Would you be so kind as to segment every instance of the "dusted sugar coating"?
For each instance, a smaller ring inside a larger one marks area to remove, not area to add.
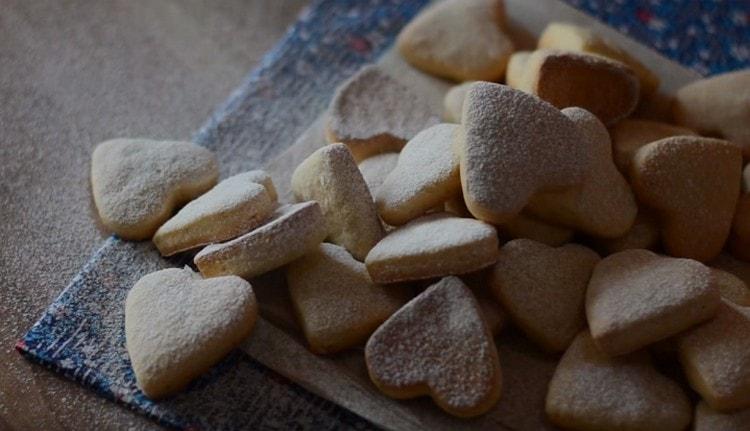
[[[643,209],[639,209],[638,213],[632,226],[625,235],[615,238],[596,238],[592,240],[597,249],[608,255],[631,249],[655,249],[659,244],[660,239],[658,222],[654,215]]]
[[[359,169],[371,195],[374,197],[387,176],[396,166],[400,154],[396,152],[387,152],[369,157],[358,164]]]
[[[665,250],[673,256],[690,258],[707,262],[719,254],[729,235],[740,190],[742,159],[740,148],[729,142],[710,138],[679,136],[665,138],[642,147],[634,157],[630,176],[633,189],[639,201],[655,210],[659,218],[662,241]]]
[[[343,248],[334,244],[320,243],[316,249],[290,264],[285,271],[292,303],[310,348],[314,353],[323,354],[333,353],[353,347],[364,342],[376,328],[396,311],[408,300],[407,293],[403,286],[381,286],[372,282],[363,263],[356,260]]]
[[[525,77],[526,75],[526,65],[533,51],[517,51],[511,55],[507,68],[505,82],[509,86],[524,91],[529,92],[529,89],[523,87],[525,86],[527,81]]]
[[[263,223],[271,214],[276,207],[276,201],[271,199],[266,187],[251,180],[255,174],[244,173],[226,179],[195,200],[190,202],[158,229],[153,238],[154,243],[162,255],[166,256],[207,244],[229,240],[249,231]]]
[[[750,70],[746,69],[738,71],[726,73],[696,81],[679,89],[674,98],[672,109],[673,117],[677,124],[693,129],[699,133],[711,136],[720,136],[740,146],[745,159],[750,158],[750,87]]]
[[[144,139],[114,139],[99,144],[92,154],[91,178],[93,198],[102,223],[120,237],[129,240],[143,240],[151,238],[155,231],[171,216],[174,209],[204,193],[215,185],[218,179],[218,165],[214,156],[209,150],[188,142],[166,141],[156,141]]]
[[[738,305],[746,307],[750,307],[750,289],[744,281],[732,273],[719,269],[712,268],[712,275],[723,299]]]
[[[325,239],[327,233],[325,220],[317,202],[305,202],[297,204],[280,206],[265,224],[231,241],[207,246],[195,256],[194,261],[201,273],[206,277],[212,277],[224,275],[236,275],[248,279],[260,275],[289,263],[312,250]]]
[[[539,49],[556,49],[582,52],[600,55],[624,63],[632,69],[640,81],[641,94],[645,96],[654,93],[659,85],[659,78],[641,63],[612,42],[601,37],[589,28],[568,23],[558,22],[553,22],[548,24],[540,36],[537,45]]]
[[[477,80],[496,81],[502,78],[509,58],[514,48],[513,43],[503,30],[505,18],[503,0],[446,0],[434,4],[426,9],[404,27],[397,39],[396,46],[401,54],[412,66],[434,75],[459,81]]]
[[[536,97],[503,85],[479,81],[471,86],[465,100],[461,128],[455,143],[460,162],[460,174],[464,198],[469,211],[478,219],[496,224],[508,222],[522,210],[532,195],[538,192],[558,190],[582,184],[591,164],[591,142],[583,138],[575,123],[554,107]]]
[[[589,284],[586,296],[586,313],[592,338],[602,352],[613,356],[629,353],[685,330],[714,316],[720,303],[720,294],[710,268],[694,260],[661,256],[647,250],[628,250],[605,257],[595,268]]]
[[[723,413],[713,409],[704,401],[700,401],[696,407],[693,425],[693,431],[746,431],[750,422],[750,408]]]
[[[204,279],[186,266],[184,269],[172,268],[155,272],[142,277],[129,292],[125,304],[125,331],[126,345],[138,386],[147,397],[154,399],[164,398],[181,390],[191,381],[205,372],[249,336],[257,319],[258,307],[251,285],[241,278],[233,276]]]
[[[500,250],[500,255],[497,262],[493,267],[489,282],[494,295],[517,326],[525,332],[527,336],[547,351],[558,352],[564,351],[576,336],[586,325],[584,309],[586,289],[594,267],[599,260],[599,256],[593,251],[583,246],[571,244],[556,248],[527,239],[518,239],[506,243]]]
[[[456,123],[460,123],[461,119],[464,99],[469,88],[475,81],[468,81],[452,87],[451,87],[444,96],[443,105],[444,110],[443,115],[443,119],[447,122]]]
[[[384,232],[370,191],[348,148],[342,144],[331,144],[323,147],[314,152],[297,167],[292,176],[291,185],[295,198],[299,201],[314,200],[318,202],[325,218],[329,240],[346,248],[356,259],[363,261],[370,249],[383,237]]]
[[[591,148],[593,161],[586,179],[580,186],[557,192],[539,193],[532,198],[527,207],[528,212],[550,223],[558,223],[596,237],[605,238],[616,238],[626,234],[634,223],[638,210],[635,198],[626,180],[617,169],[612,160],[612,152],[609,134],[603,124],[591,113],[581,108],[563,108],[562,113],[572,120],[579,128],[582,137],[590,142],[586,147]]]
[[[496,347],[486,323],[482,319],[480,309],[470,290],[457,277],[446,277],[423,292],[390,317],[381,327],[376,330],[366,344],[365,357],[370,378],[377,387],[388,396],[399,399],[430,395],[437,405],[450,414],[461,417],[469,417],[483,414],[493,407],[500,397],[502,376]]]
[[[724,411],[750,408],[750,308],[736,305],[723,300],[715,318],[679,336],[677,341],[679,358],[691,387],[715,410]]]
[[[459,128],[458,125],[444,123],[425,129],[409,141],[400,153],[396,167],[390,173],[378,190],[375,199],[378,213],[385,222],[391,225],[401,225],[425,213],[429,210],[460,193],[459,163],[458,156],[453,149],[453,139]]]
[[[439,123],[439,116],[422,97],[397,81],[377,65],[367,65],[338,88],[329,106],[326,133],[327,138],[331,143],[341,142],[349,146],[355,160],[361,161],[375,154],[400,150],[408,140],[425,128]]]
[[[520,213],[508,222],[498,226],[498,230],[503,234],[515,239],[518,238],[527,238],[551,246],[559,246],[571,241],[576,233],[571,229],[546,223],[524,213]]]
[[[646,350],[611,359],[599,351],[588,333],[584,331],[577,336],[560,361],[548,389],[545,408],[549,421],[563,428],[585,431],[684,431],[691,421],[692,407],[688,398],[679,385],[661,374],[654,368]]]
[[[249,181],[263,185],[266,189],[266,191],[273,202],[278,201],[278,195],[275,186],[271,177],[267,172],[261,169],[255,169],[257,170],[248,171],[242,174]]]
[[[628,175],[633,158],[638,150],[647,144],[667,137],[676,136],[698,136],[695,132],[686,128],[656,121],[626,118],[614,125],[610,130],[614,162],[617,167],[623,174]]]
[[[484,268],[494,263],[498,255],[498,241],[496,229],[487,223],[468,218],[459,218],[446,213],[434,213],[414,220],[390,233],[370,251],[365,261],[368,272],[375,282],[382,283],[427,279],[449,275],[464,274]]]

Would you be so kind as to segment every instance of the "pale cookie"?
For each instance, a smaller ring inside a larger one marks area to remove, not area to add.
[[[263,185],[272,201],[278,201],[278,195],[275,186],[271,177],[266,171],[259,169],[246,172],[242,175],[246,175],[247,180]]]
[[[494,227],[478,220],[454,217],[446,213],[434,213],[414,220],[390,233],[371,250],[365,261],[369,274],[376,283],[390,283],[404,281],[426,279],[448,275],[463,274],[475,271],[493,264],[498,257],[498,238]]]
[[[461,128],[455,143],[460,162],[460,173],[464,199],[469,210],[478,219],[498,224],[508,222],[521,211],[531,196],[538,192],[559,190],[581,184],[589,170],[591,159],[589,154],[592,150],[589,140],[584,139],[574,122],[561,113],[558,109],[536,97],[503,85],[484,82],[477,82],[471,86],[465,100]]]
[[[702,401],[696,406],[693,424],[693,431],[747,431],[750,420],[750,408],[725,413],[713,410],[706,402]]]
[[[693,129],[701,134],[722,137],[740,146],[745,158],[750,158],[750,102],[750,70],[744,70],[726,73],[696,81],[683,87],[677,91],[673,104],[673,116],[677,124]]]
[[[644,96],[654,93],[659,85],[659,78],[641,63],[610,41],[604,39],[595,33],[592,29],[568,23],[558,22],[553,22],[548,24],[540,36],[537,45],[539,49],[556,49],[583,52],[600,55],[624,63],[632,69],[640,81],[641,92]]]
[[[375,201],[379,215],[389,225],[401,225],[421,215],[450,198],[460,193],[459,163],[458,157],[453,150],[453,139],[460,126],[452,124],[439,124],[424,130],[409,141],[400,153],[396,167],[387,177],[376,194]]]
[[[698,135],[690,129],[656,121],[626,118],[620,121],[610,129],[610,135],[612,142],[612,147],[614,163],[623,174],[627,175],[635,153],[642,147],[650,143],[667,137],[684,135],[693,136]]]
[[[732,273],[719,269],[714,268],[712,271],[712,275],[722,298],[728,301],[741,306],[750,307],[750,289],[744,281]]]
[[[512,54],[509,61],[506,73],[505,83],[509,86],[525,91],[527,91],[521,86],[525,85],[526,79],[525,80],[526,65],[533,51],[519,51]]]
[[[121,238],[131,240],[142,240],[151,238],[155,231],[171,216],[174,209],[204,193],[216,184],[218,177],[218,166],[214,156],[209,150],[188,142],[158,141],[143,139],[114,139],[99,144],[92,154],[91,178],[93,197],[102,223]]]
[[[562,113],[572,120],[579,128],[583,138],[591,142],[585,146],[591,149],[592,163],[586,179],[581,186],[558,192],[540,193],[532,197],[526,209],[529,213],[551,223],[557,223],[583,232],[592,236],[604,238],[617,238],[627,233],[634,223],[638,210],[634,195],[625,179],[613,163],[610,139],[606,128],[593,114],[581,108],[563,108]]]
[[[464,100],[469,88],[475,81],[468,81],[452,87],[451,87],[444,96],[443,105],[444,110],[443,115],[443,119],[448,122],[455,123],[461,123],[461,118]]]
[[[710,269],[697,261],[660,256],[648,250],[628,250],[603,258],[595,268],[587,289],[586,300],[586,314],[592,337],[602,351],[613,356],[631,352],[678,333],[714,316],[720,301],[720,295]]]
[[[207,277],[226,275],[236,275],[248,279],[280,267],[302,256],[316,247],[327,235],[325,220],[317,202],[306,202],[297,204],[280,206],[265,224],[231,241],[207,246],[195,256],[194,261],[201,273]]]
[[[184,269],[172,268],[155,272],[142,277],[128,293],[125,308],[125,331],[126,345],[138,386],[147,397],[154,399],[162,398],[182,390],[191,381],[205,372],[249,336],[254,326],[258,312],[257,303],[251,285],[239,277],[232,276],[204,279],[186,266]]]
[[[483,414],[493,407],[500,397],[502,376],[496,347],[489,330],[481,315],[479,307],[470,290],[456,277],[446,277],[423,292],[390,317],[371,337],[366,344],[365,357],[370,378],[381,391],[390,397],[401,399],[429,395],[437,405],[450,414],[461,417],[469,417]]]
[[[548,389],[545,410],[550,421],[561,428],[585,431],[684,431],[691,421],[692,407],[688,398],[679,385],[656,371],[646,350],[619,357],[611,358],[599,351],[588,333],[584,331],[577,336],[560,361]]]
[[[715,318],[679,336],[677,341],[679,358],[691,387],[714,409],[721,411],[750,408],[750,308],[738,306],[723,300]]]
[[[158,229],[153,238],[154,243],[162,255],[166,256],[207,244],[229,240],[249,231],[263,223],[271,215],[277,204],[270,197],[266,187],[252,180],[256,176],[251,172],[231,177],[223,181],[207,192],[184,206],[181,210]]]
[[[395,167],[398,161],[399,153],[395,152],[387,152],[369,157],[358,164],[359,169],[371,195],[374,197],[387,176]]]
[[[639,149],[633,160],[630,177],[635,194],[640,202],[654,209],[659,217],[662,243],[666,251],[673,256],[690,258],[702,261],[711,260],[719,254],[729,234],[737,200],[739,195],[742,157],[738,147],[726,141],[699,137],[679,136],[666,138],[649,144]]]
[[[342,144],[331,144],[323,147],[314,152],[296,168],[292,176],[291,185],[295,198],[300,201],[314,200],[318,202],[325,218],[329,240],[345,248],[358,260],[363,260],[372,247],[383,237],[384,233],[372,196],[348,148]]]
[[[575,232],[571,229],[550,224],[539,220],[522,212],[509,221],[496,227],[502,234],[514,239],[521,238],[527,238],[551,246],[558,246],[569,242],[573,239]]]
[[[532,53],[527,59],[522,82],[518,88],[535,95],[561,109],[567,107],[581,107],[596,115],[605,125],[609,126],[626,117],[635,110],[639,99],[639,82],[631,69],[622,63],[600,56],[570,51],[548,50],[539,50]]]
[[[571,244],[555,248],[527,239],[518,239],[506,243],[500,250],[498,261],[493,267],[489,283],[494,294],[512,320],[532,340],[547,351],[558,352],[564,351],[576,336],[587,325],[584,310],[586,289],[593,270],[599,259],[597,253],[581,245]]]
[[[597,249],[608,255],[631,249],[655,249],[659,244],[660,239],[658,221],[651,213],[640,208],[632,226],[625,235],[615,238],[596,238],[592,239]]]
[[[322,354],[334,353],[358,345],[366,340],[375,329],[403,305],[408,298],[403,286],[395,286],[385,287],[372,282],[363,263],[357,261],[342,247],[322,242],[316,249],[290,264],[286,270],[286,277],[293,306],[311,350],[315,353]]]
[[[434,75],[459,81],[475,80],[496,81],[502,78],[509,58],[514,48],[513,43],[503,30],[505,17],[503,0],[445,0],[428,7],[404,27],[397,39],[396,46],[400,53],[409,63],[417,68]]]
[[[423,129],[439,122],[439,113],[435,114],[429,105],[417,94],[397,81],[377,66],[371,65],[363,68],[338,88],[329,106],[326,128],[326,135],[329,142],[341,142],[350,147],[354,160],[361,161],[375,154],[400,150],[406,142]]]

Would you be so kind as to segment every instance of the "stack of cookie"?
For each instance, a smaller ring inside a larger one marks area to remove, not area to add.
[[[737,259],[750,260],[750,167],[743,169],[743,157],[750,157],[750,71],[736,72],[692,83],[674,95],[672,123],[632,118],[658,90],[659,80],[644,65],[587,28],[552,22],[539,38],[537,51],[516,51],[506,32],[501,0],[448,0],[429,7],[403,30],[397,41],[398,52],[417,70],[459,82],[446,94],[444,118],[436,117],[422,97],[377,66],[366,66],[338,89],[329,106],[326,136],[331,143],[310,154],[293,172],[291,187],[296,203],[280,205],[272,181],[262,170],[244,173],[217,183],[217,166],[210,152],[186,143],[119,140],[102,143],[93,155],[93,194],[103,222],[124,239],[151,239],[164,256],[203,247],[193,258],[200,275],[189,268],[164,270],[144,277],[133,287],[126,304],[126,339],[139,386],[154,399],[174,393],[213,364],[251,332],[258,310],[248,279],[283,267],[298,323],[313,353],[331,354],[363,345],[370,379],[384,393],[395,398],[429,397],[452,416],[469,417],[489,412],[502,396],[502,361],[494,337],[509,322],[549,355],[562,355],[548,390],[545,409],[550,423],[572,430],[682,430],[694,421],[696,429],[742,429],[750,412],[750,291],[736,269],[745,265],[721,251],[728,249]],[[679,372],[662,375],[665,367]]]

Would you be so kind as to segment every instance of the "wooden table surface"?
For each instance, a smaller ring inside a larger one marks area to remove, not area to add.
[[[28,363],[12,347],[66,285],[106,235],[97,228],[89,191],[90,151],[99,141],[114,137],[189,138],[291,24],[307,0],[101,0],[0,0],[0,430],[61,429],[153,429],[157,425],[39,366]]]

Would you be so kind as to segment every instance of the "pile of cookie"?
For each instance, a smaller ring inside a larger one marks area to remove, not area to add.
[[[750,289],[735,275],[707,266],[726,248],[739,259],[750,260],[750,167],[743,168],[743,157],[750,157],[750,71],[741,71],[698,81],[679,90],[673,100],[674,124],[629,117],[658,91],[658,78],[637,60],[585,27],[552,22],[539,38],[537,51],[517,52],[506,32],[501,0],[447,0],[431,6],[405,27],[397,41],[397,50],[413,67],[432,75],[461,82],[446,93],[442,120],[418,94],[377,66],[366,66],[337,90],[329,107],[326,134],[330,143],[311,154],[293,171],[291,187],[296,203],[280,204],[272,179],[263,171],[249,171],[218,182],[218,166],[211,152],[189,143],[118,139],[100,144],[93,154],[92,181],[95,202],[103,223],[125,240],[151,239],[163,256],[199,249],[193,260],[196,268],[167,269],[144,276],[130,291],[125,306],[126,342],[138,385],[148,397],[159,398],[175,393],[218,361],[252,332],[259,310],[249,279],[282,267],[297,320],[312,353],[331,354],[361,346],[373,385],[392,398],[431,397],[444,411],[462,418],[485,414],[502,398],[502,370],[494,336],[511,323],[548,355],[562,355],[548,390],[545,409],[549,421],[567,429],[652,430],[711,429],[721,423],[741,430],[750,415]],[[660,373],[665,368],[681,370],[677,378]]]

